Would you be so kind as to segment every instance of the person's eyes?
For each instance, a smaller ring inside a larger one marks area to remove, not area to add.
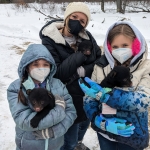
[[[79,22],[84,25],[86,23],[82,20]]]
[[[128,45],[127,44],[123,44],[123,47],[127,47]]]
[[[38,66],[38,64],[36,63],[31,64],[34,66]]]
[[[112,49],[117,49],[119,47],[117,46],[112,46]]]
[[[49,67],[51,65],[47,64],[44,64],[44,66]]]
[[[71,17],[75,19],[78,17],[74,15]]]

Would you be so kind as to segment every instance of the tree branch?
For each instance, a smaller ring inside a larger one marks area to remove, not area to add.
[[[143,10],[141,11],[144,12],[150,12],[150,10],[146,8],[145,10],[143,7],[137,6],[127,5],[127,7],[135,8]],[[133,12],[142,12],[140,11],[130,11]],[[140,3],[144,6],[145,8],[144,4]]]
[[[36,12],[38,12],[47,17],[51,19],[59,19],[54,17],[53,17],[49,15],[47,15],[42,12],[36,8],[37,7],[32,6]]]

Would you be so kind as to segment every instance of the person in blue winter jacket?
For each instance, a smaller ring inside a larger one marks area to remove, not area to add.
[[[72,102],[72,99],[65,86],[60,80],[53,77],[57,69],[53,58],[45,46],[40,44],[31,44],[24,53],[20,61],[18,69],[19,79],[18,79],[11,83],[7,90],[7,96],[11,114],[15,122],[16,126],[15,128],[16,132],[16,136],[15,140],[16,144],[16,150],[60,150],[60,149],[64,143],[64,135],[77,117],[75,108]],[[30,102],[26,93],[27,90],[30,89],[39,88],[37,87],[45,88],[53,94],[55,98],[55,106],[39,123],[37,128],[33,128],[30,124],[31,119],[35,116],[37,112],[35,112]]]
[[[92,80],[85,78],[85,80],[91,87],[87,87],[84,83],[81,83],[79,79],[79,84],[82,89],[86,95],[84,98],[84,109],[87,116],[91,121],[92,128],[97,131],[97,134],[100,145],[101,150],[142,150],[149,145],[148,118],[148,108],[150,101],[150,60],[147,59],[148,52],[147,45],[144,38],[138,29],[132,24],[128,22],[116,22],[109,28],[105,38],[104,47],[104,54],[99,60],[94,67],[94,70],[92,74]],[[132,81],[132,87],[121,88],[117,87],[108,91],[104,88],[99,85],[101,82],[115,66],[120,66],[118,65],[129,67],[131,72],[133,76]],[[101,103],[103,107],[99,107],[99,103]],[[106,115],[109,114],[109,117]]]

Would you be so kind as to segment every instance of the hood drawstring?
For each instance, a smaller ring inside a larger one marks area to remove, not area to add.
[[[48,150],[48,144],[49,140],[47,139],[45,139],[45,150]]]

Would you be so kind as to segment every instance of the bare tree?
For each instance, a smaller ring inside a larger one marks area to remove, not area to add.
[[[104,1],[106,0],[101,0],[101,9],[104,13],[105,12],[104,7]]]
[[[122,5],[122,13],[124,14],[126,9],[127,3],[128,0],[123,0]]]
[[[117,8],[117,12],[123,13],[122,12],[122,0],[116,0]]]
[[[124,14],[126,9],[127,3],[130,1],[128,0],[118,0],[116,1],[117,7],[117,12],[123,13]]]
[[[133,3],[134,2],[129,2],[127,5],[127,7],[131,8],[132,10],[129,11],[134,12],[150,12],[150,1],[148,0],[145,0],[141,1],[137,1]]]

